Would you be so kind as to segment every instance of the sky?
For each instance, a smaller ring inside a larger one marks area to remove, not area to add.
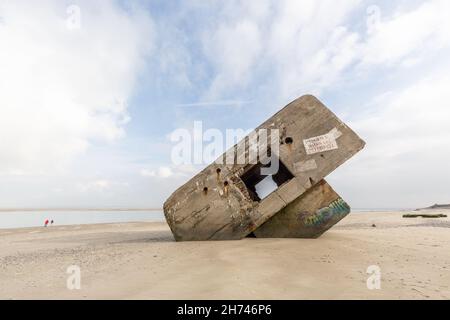
[[[305,94],[314,94],[366,141],[366,148],[327,177],[327,181],[353,208],[416,208],[438,203],[450,203],[450,4],[447,0],[411,1],[316,0],[176,1],[123,1],[0,0],[0,208],[57,207],[143,207],[161,208],[166,197],[208,163],[178,165],[173,162],[171,134],[178,129],[192,130],[195,122],[201,121],[204,129],[253,129],[295,98]]]

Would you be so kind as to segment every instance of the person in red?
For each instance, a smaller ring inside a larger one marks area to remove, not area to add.
[[[44,223],[44,225],[46,228],[49,223],[49,221],[47,218]]]

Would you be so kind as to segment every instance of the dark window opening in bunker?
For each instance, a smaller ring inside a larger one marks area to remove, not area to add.
[[[275,161],[279,161],[279,168],[277,173],[273,175],[261,175],[261,169],[265,167],[268,168],[272,165],[270,164],[264,165],[260,163],[251,166],[241,177],[246,186],[251,197],[253,201],[260,201],[265,198],[284,184],[291,180],[294,176],[278,158],[275,158]]]

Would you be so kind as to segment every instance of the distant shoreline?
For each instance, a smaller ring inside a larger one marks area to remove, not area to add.
[[[163,211],[163,208],[0,208],[0,213],[5,212],[36,212],[49,211],[53,212],[58,211],[114,211],[118,212],[137,211]],[[379,212],[402,211],[408,211],[421,210],[423,209],[403,208],[352,208],[352,212]]]
[[[416,211],[425,210],[433,210],[446,209],[450,209],[450,204],[434,204],[434,205],[424,208],[420,208],[416,209]]]
[[[164,209],[160,208],[0,208],[0,212],[29,212],[50,211],[161,211]]]
[[[0,208],[0,213],[5,212],[25,212],[60,211],[114,211],[118,212],[137,211],[163,211],[163,208]],[[450,205],[448,204],[438,205],[440,204],[436,204],[430,207],[413,209],[414,208],[352,208],[352,212],[378,212],[401,211],[416,211],[425,210],[446,209],[450,209]]]

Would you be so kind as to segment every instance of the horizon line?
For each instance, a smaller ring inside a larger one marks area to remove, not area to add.
[[[52,208],[0,208],[0,212],[4,212],[27,211],[62,211],[163,211],[163,209],[161,208],[116,208],[90,208],[62,207],[56,207]]]

